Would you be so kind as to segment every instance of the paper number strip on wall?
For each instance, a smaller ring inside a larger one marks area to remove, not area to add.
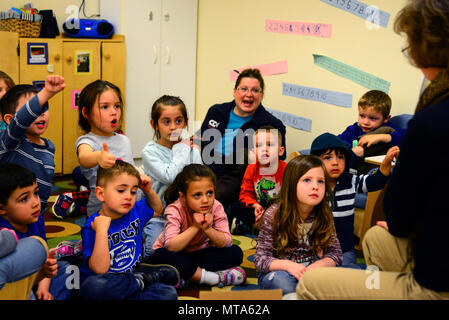
[[[353,14],[363,19],[386,28],[390,17],[390,14],[374,6],[365,4],[361,2],[353,0],[321,0],[321,1],[338,8]]]
[[[295,115],[267,108],[266,109],[267,111],[283,122],[283,124],[297,129],[309,132],[311,132],[312,128],[312,120]]]
[[[341,62],[333,59],[326,56],[321,55],[313,54],[314,64],[323,68],[337,75],[353,81],[369,89],[374,90],[380,90],[386,93],[388,93],[390,86],[390,82],[377,77],[358,69]]]
[[[292,21],[270,20],[266,20],[265,28],[266,32],[282,33],[291,34],[295,34],[320,37],[325,37],[330,38],[332,31],[332,25],[330,24],[312,23]]]
[[[316,101],[339,106],[350,108],[352,107],[352,94],[350,94],[339,92],[309,87],[286,83],[283,83],[283,89],[282,94],[286,96],[296,97],[297,98]]]

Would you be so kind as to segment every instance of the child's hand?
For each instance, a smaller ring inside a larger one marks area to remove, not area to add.
[[[36,299],[39,300],[54,300],[54,298],[50,292],[48,290],[38,287],[38,289],[36,291]]]
[[[213,216],[210,212],[206,213],[195,213],[197,212],[193,213],[193,219],[194,225],[198,227],[199,229],[204,230],[208,229],[211,225],[213,221]]]
[[[354,154],[355,154],[359,157],[363,157],[364,153],[364,148],[361,146],[358,145],[354,147],[353,146],[352,150]]]
[[[110,168],[115,164],[115,160],[116,160],[115,156],[109,152],[108,146],[106,142],[103,142],[103,148],[100,153],[98,159],[98,163],[100,167],[105,168],[105,169]]]
[[[257,222],[261,217],[264,212],[264,209],[260,204],[256,203],[254,204],[253,205],[255,217],[255,221]]]
[[[390,134],[365,134],[359,139],[358,146],[362,147],[366,145],[368,147],[372,146],[371,145],[379,143],[379,142],[390,143],[392,139]]]
[[[139,188],[145,192],[145,193],[149,193],[152,189],[152,181],[150,177],[144,174],[142,174],[140,175],[141,181],[140,185],[139,183]]]
[[[294,262],[289,260],[287,261],[289,261],[286,272],[287,271],[291,274],[298,280],[300,279],[303,274],[307,269],[306,268],[303,264]]]
[[[45,82],[45,89],[50,93],[54,95],[55,94],[63,90],[66,86],[64,78],[58,75],[51,75],[46,77]]]
[[[107,234],[111,221],[111,217],[101,215],[96,217],[95,218],[93,222],[91,222],[91,226],[94,231],[97,232],[102,232]]]
[[[399,153],[399,147],[397,146],[393,146],[395,147],[391,147],[387,152],[384,159],[381,164],[380,169],[381,173],[385,176],[389,176],[392,166],[392,162],[397,154]]]
[[[49,278],[54,278],[57,274],[57,261],[55,258],[55,254],[56,250],[54,249],[53,249],[49,251],[49,254],[46,261],[43,266],[43,273],[44,277]]]

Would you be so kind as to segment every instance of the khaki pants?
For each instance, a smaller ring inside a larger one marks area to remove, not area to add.
[[[358,270],[346,268],[321,268],[308,271],[299,280],[297,288],[297,295],[299,299],[335,299],[342,300],[347,299],[370,300],[429,299],[449,299],[449,292],[443,293],[429,290],[419,285],[415,280],[409,266],[404,270],[408,240],[394,237],[388,231],[376,225],[366,233],[362,246],[368,270]]]

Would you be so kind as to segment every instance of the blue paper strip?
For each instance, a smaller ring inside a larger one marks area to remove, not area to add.
[[[283,112],[276,110],[266,108],[267,111],[283,122],[283,124],[297,129],[309,132],[311,132],[312,126],[312,120],[295,115]]]
[[[365,4],[361,2],[354,0],[321,0],[321,1],[338,8],[353,14],[363,19],[386,28],[389,22],[390,14],[386,12],[381,10],[375,6]]]
[[[339,106],[350,108],[352,107],[352,94],[350,94],[339,92],[309,87],[296,85],[287,83],[283,83],[283,88],[282,95],[289,96],[309,100],[316,101]]]

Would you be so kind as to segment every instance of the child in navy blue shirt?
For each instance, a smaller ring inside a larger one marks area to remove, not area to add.
[[[142,263],[143,258],[142,247],[142,229],[149,219],[162,213],[163,209],[162,203],[156,192],[151,187],[151,180],[148,176],[142,175],[129,163],[117,159],[112,167],[107,169],[99,167],[95,191],[97,198],[102,204],[102,208],[90,216],[82,230],[83,251],[84,261],[81,270],[81,296],[85,299],[135,299],[139,300],[154,299],[176,299],[177,295],[174,287],[179,281],[179,273],[174,267],[166,265],[162,266],[155,266]],[[136,202],[136,194],[139,187],[145,194],[145,198]]]
[[[390,114],[392,102],[388,94],[379,90],[370,90],[363,95],[359,100],[358,105],[358,121],[346,128],[338,137],[348,144],[357,157],[353,157],[350,166],[357,170],[358,174],[365,174],[375,166],[365,163],[363,158],[371,156],[383,155],[387,153],[387,150],[393,146],[399,146],[405,130],[396,128],[389,124]]]
[[[20,166],[14,164],[6,163],[0,165],[0,228],[13,229],[19,240],[27,237],[36,236],[46,241],[45,228],[43,218],[41,214],[41,203],[38,192],[39,188],[36,181],[36,177],[34,173]],[[63,261],[57,262],[54,256],[54,252],[50,252],[44,266],[43,277],[39,277],[35,295],[37,299],[50,300],[67,300],[70,296],[70,290],[64,285],[68,275],[65,271],[69,263]],[[30,265],[34,257],[30,257]]]

